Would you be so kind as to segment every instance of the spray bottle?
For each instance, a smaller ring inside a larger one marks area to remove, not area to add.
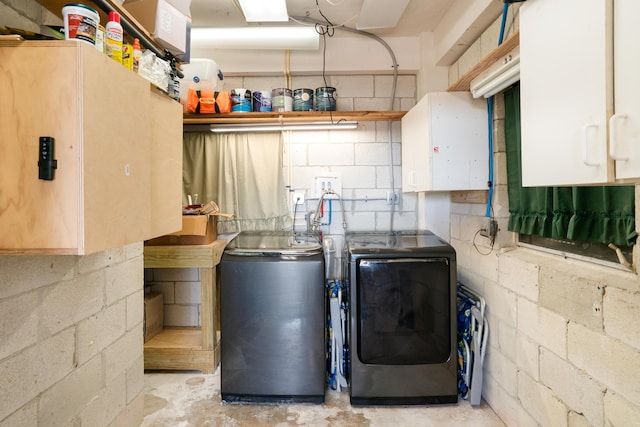
[[[123,29],[120,23],[120,15],[116,12],[109,12],[109,21],[106,26],[106,39],[107,55],[117,62],[122,64],[123,34]]]
[[[134,38],[133,45],[133,71],[137,73],[139,68],[139,63],[142,53],[140,42],[138,38]]]

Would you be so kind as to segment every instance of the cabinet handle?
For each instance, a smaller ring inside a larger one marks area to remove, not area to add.
[[[416,171],[410,171],[409,178],[409,183],[411,186],[415,186],[415,179]]]
[[[584,126],[583,131],[584,135],[583,144],[583,163],[588,166],[598,166],[600,163],[589,161],[589,149],[588,151],[589,143],[589,128],[598,128],[598,125],[593,124],[589,124]]]
[[[610,135],[609,148],[609,154],[612,159],[617,160],[624,161],[628,160],[628,155],[627,157],[617,154],[618,140],[618,135],[616,123],[623,120],[627,120],[628,116],[624,114],[615,114],[610,117],[609,122]]]

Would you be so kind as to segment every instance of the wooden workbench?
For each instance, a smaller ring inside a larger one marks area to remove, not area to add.
[[[223,240],[217,240],[208,245],[144,246],[144,268],[199,268],[201,285],[201,328],[166,328],[160,333],[144,344],[144,368],[154,370],[199,370],[203,373],[213,373],[220,360],[220,344],[216,331],[216,267],[219,263],[227,241]]]

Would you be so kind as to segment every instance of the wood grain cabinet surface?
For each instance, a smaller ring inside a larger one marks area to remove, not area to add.
[[[0,42],[0,175],[0,253],[51,254],[83,255],[147,239],[178,230],[181,224],[182,110],[178,103],[158,94],[149,82],[99,52],[89,44],[73,41],[50,42]],[[38,179],[39,140],[43,135],[54,139],[53,154],[58,164],[52,180]]]

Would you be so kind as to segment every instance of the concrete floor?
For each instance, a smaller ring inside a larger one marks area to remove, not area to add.
[[[250,427],[328,426],[351,427],[371,426],[416,427],[470,426],[477,427],[501,427],[506,426],[486,403],[473,408],[467,401],[460,400],[458,404],[422,406],[402,406],[352,407],[349,402],[348,391],[336,392],[331,390],[327,391],[324,405],[301,404],[281,405],[236,405],[222,404],[220,397],[220,368],[214,374],[204,375],[197,372],[149,373],[144,374],[145,416],[141,427],[227,426]]]

